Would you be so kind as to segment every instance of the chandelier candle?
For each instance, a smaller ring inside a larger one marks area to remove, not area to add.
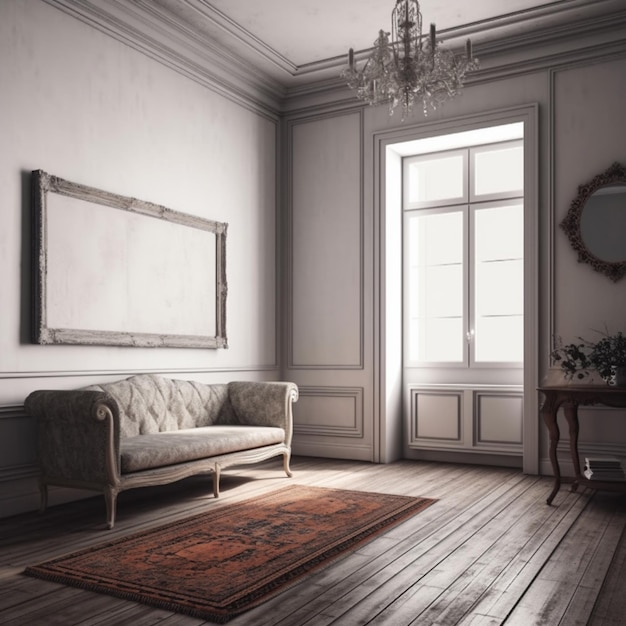
[[[435,109],[443,102],[456,96],[462,88],[466,73],[478,69],[478,60],[473,58],[471,40],[466,41],[465,56],[456,56],[436,41],[436,25],[431,23],[429,37],[422,35],[422,17],[418,0],[397,0],[392,13],[392,24],[391,33],[380,30],[373,48],[362,69],[357,68],[354,58],[354,50],[350,48],[348,58],[348,68],[341,72],[349,87],[355,91],[357,97],[371,105],[388,104],[390,115],[400,105],[403,121],[416,103],[420,103],[425,116],[429,109]]]

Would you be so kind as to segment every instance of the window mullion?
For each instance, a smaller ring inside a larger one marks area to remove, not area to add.
[[[468,367],[473,367],[475,363],[476,325],[475,316],[475,296],[476,290],[475,261],[475,240],[474,209],[472,205],[468,205],[467,210],[468,233],[466,241],[467,249],[467,287],[469,294],[467,301],[468,331],[470,339],[468,342]]]
[[[473,310],[473,296],[474,292],[473,271],[473,263],[472,261],[474,248],[473,241],[473,228],[471,208],[469,201],[471,193],[472,178],[470,152],[469,147],[465,154],[465,167],[468,204],[465,209],[465,219],[466,229],[464,241],[465,251],[464,257],[466,266],[464,287],[465,291],[465,313],[466,315],[465,326],[467,330],[466,341],[466,351],[465,360],[467,368],[471,368],[473,364],[475,337],[475,328]]]

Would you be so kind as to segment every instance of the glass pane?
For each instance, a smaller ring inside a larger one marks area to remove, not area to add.
[[[523,209],[521,204],[475,210],[474,215],[474,277],[475,361],[518,362],[522,361],[523,334]]]
[[[484,262],[476,265],[475,280],[475,313],[478,318],[485,316],[523,314],[523,263],[521,259],[490,262]]]
[[[481,150],[474,153],[474,195],[479,195],[523,191],[523,147],[521,146],[495,147],[491,150]]]
[[[425,301],[425,315],[430,318],[445,317],[461,317],[463,310],[463,268],[462,264],[437,267],[431,267],[427,273],[425,279],[424,297]]]
[[[425,160],[420,160],[410,163],[408,167],[408,196],[409,202],[430,202],[464,198],[463,179],[463,155],[453,155]]]
[[[520,203],[506,206],[485,208],[476,210],[474,214],[475,244],[475,258],[477,262],[510,259],[523,259],[523,205]]]
[[[463,358],[464,291],[463,234],[463,211],[420,214],[416,211],[408,216],[408,238],[407,242],[409,262],[407,281],[407,297],[409,325],[408,357],[411,362],[433,361],[460,362]]]
[[[419,355],[419,360],[429,362],[452,362],[457,363],[463,361],[463,322],[462,318],[447,318],[442,319],[431,319],[423,320],[422,326],[423,332],[422,350]]]
[[[475,332],[475,362],[523,362],[523,315],[506,317],[484,317],[477,320]]]
[[[430,213],[426,214],[412,213],[409,219],[409,261],[412,266],[423,265],[439,265],[455,263],[461,263],[463,256],[463,215],[461,211]]]

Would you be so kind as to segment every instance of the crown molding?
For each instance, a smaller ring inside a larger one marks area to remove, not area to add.
[[[48,4],[125,44],[217,93],[247,108],[276,118],[285,92],[285,87],[269,76],[263,75],[248,63],[222,48],[215,45],[163,10],[153,2],[145,0],[109,0],[105,3],[94,0],[42,0]]]
[[[42,0],[47,3],[154,59],[177,72],[244,107],[275,119],[283,112],[293,110],[303,98],[316,97],[325,100],[334,97],[347,100],[344,86],[339,74],[346,61],[343,56],[297,66],[203,0]],[[623,0],[558,0],[547,5],[440,31],[441,38],[450,49],[460,48],[465,38],[472,36],[476,56],[481,60],[481,68],[467,79],[470,85],[506,76],[535,71],[573,55],[580,55],[580,50],[593,44],[583,42],[590,36],[606,39],[609,45],[616,46],[615,41],[625,41],[626,17]],[[357,52],[357,60],[367,55],[368,50]]]
[[[195,30],[202,35],[220,42],[223,47],[232,51],[237,50],[242,59],[248,63],[252,62],[255,67],[266,66],[271,70],[277,71],[284,76],[295,75],[298,71],[298,66],[280,53],[213,6],[206,0],[150,0],[149,5],[158,4],[162,9],[162,14],[168,13],[172,19],[192,25]],[[144,5],[146,0],[141,0]]]
[[[626,10],[610,16],[602,16],[588,22],[543,29],[511,37],[503,41],[495,41],[475,46],[474,50],[481,63],[479,69],[468,75],[465,84],[469,86],[507,78],[517,77],[585,60],[617,58],[626,55]],[[331,101],[358,104],[353,94],[348,90],[337,69],[327,78],[295,85],[287,89],[283,113],[297,111],[305,103],[317,99],[322,105]]]

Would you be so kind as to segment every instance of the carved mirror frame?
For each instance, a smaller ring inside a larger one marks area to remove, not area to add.
[[[604,172],[594,177],[590,182],[579,186],[577,196],[573,201],[566,216],[560,224],[567,236],[573,248],[578,253],[578,261],[590,264],[594,270],[600,272],[614,281],[620,280],[626,273],[626,260],[614,262],[601,259],[590,251],[583,240],[581,230],[581,217],[586,204],[591,196],[602,187],[619,183],[626,183],[626,168],[619,163],[615,162]]]

